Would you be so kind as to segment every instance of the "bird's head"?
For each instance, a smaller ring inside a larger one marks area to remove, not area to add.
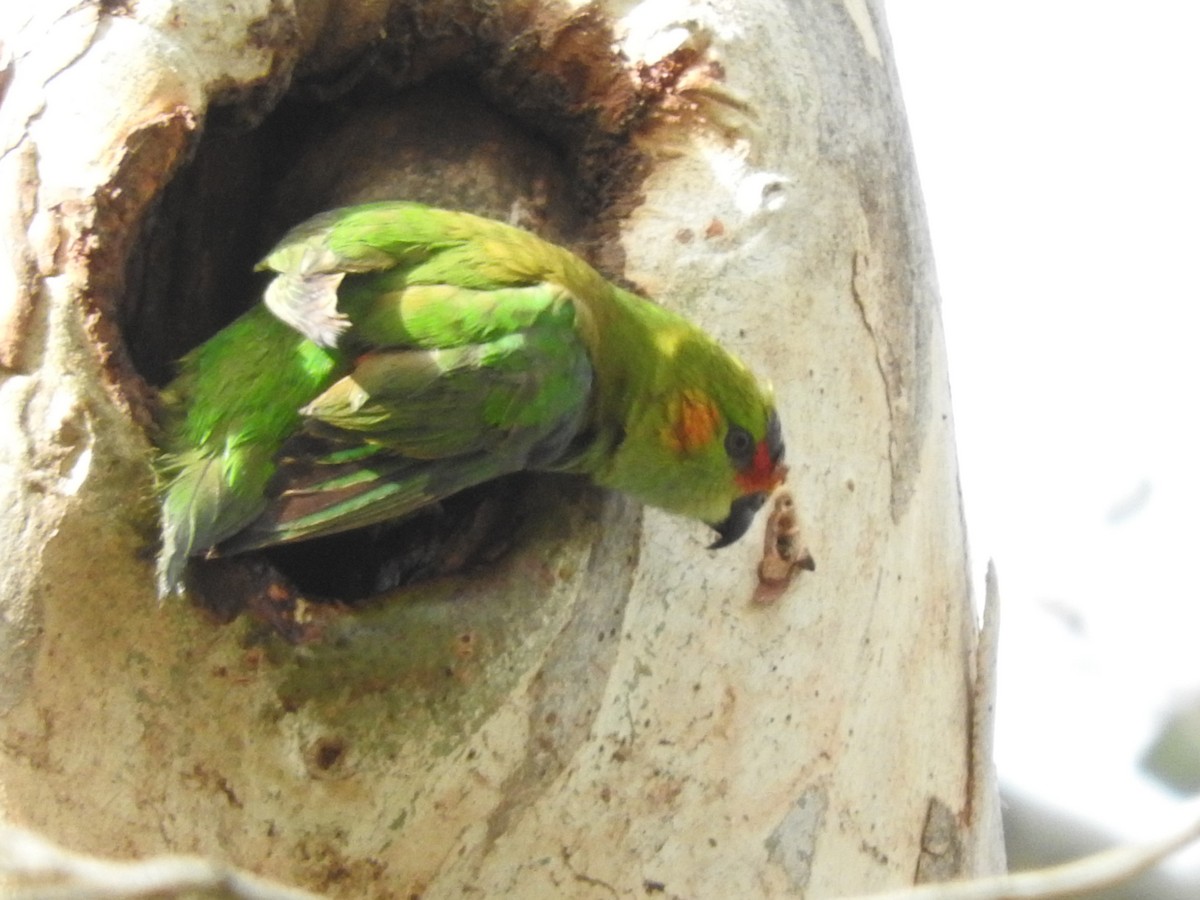
[[[759,380],[742,364],[705,336],[674,348],[657,388],[632,416],[626,438],[617,452],[611,483],[653,506],[701,520],[717,531],[717,538],[709,548],[724,548],[743,536],[771,492],[785,481],[787,474],[781,423],[770,387]]]

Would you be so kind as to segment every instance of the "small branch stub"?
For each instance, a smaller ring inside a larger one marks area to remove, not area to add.
[[[775,493],[774,504],[766,524],[763,553],[758,569],[759,584],[754,594],[753,603],[760,605],[770,605],[776,603],[800,571],[815,571],[815,562],[810,552],[801,540],[801,530],[792,495],[786,488]]]

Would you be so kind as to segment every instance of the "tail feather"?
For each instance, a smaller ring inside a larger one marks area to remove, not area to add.
[[[230,483],[226,469],[227,461],[221,456],[196,452],[169,459],[170,480],[165,490],[162,505],[162,544],[157,563],[157,589],[160,600],[182,593],[184,571],[188,558],[205,552],[255,518],[265,505],[261,489],[236,491]]]

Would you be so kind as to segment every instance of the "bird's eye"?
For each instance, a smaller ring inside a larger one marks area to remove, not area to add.
[[[725,450],[737,469],[743,469],[749,466],[753,459],[755,447],[754,439],[748,431],[736,425],[730,425],[725,440]]]

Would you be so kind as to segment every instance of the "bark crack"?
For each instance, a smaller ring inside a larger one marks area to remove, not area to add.
[[[619,897],[620,893],[613,885],[601,879],[577,870],[572,863],[570,849],[564,846],[561,850],[561,856],[563,863],[575,881],[579,883],[604,889],[614,897]]]
[[[867,311],[860,279],[864,276],[867,260],[865,254],[856,250],[853,257],[850,284],[851,294],[863,324],[873,345],[876,366],[882,382],[888,414],[888,457],[890,512],[893,523],[898,520],[895,488],[897,480],[895,417],[894,401],[891,381],[888,377],[879,337]]]

